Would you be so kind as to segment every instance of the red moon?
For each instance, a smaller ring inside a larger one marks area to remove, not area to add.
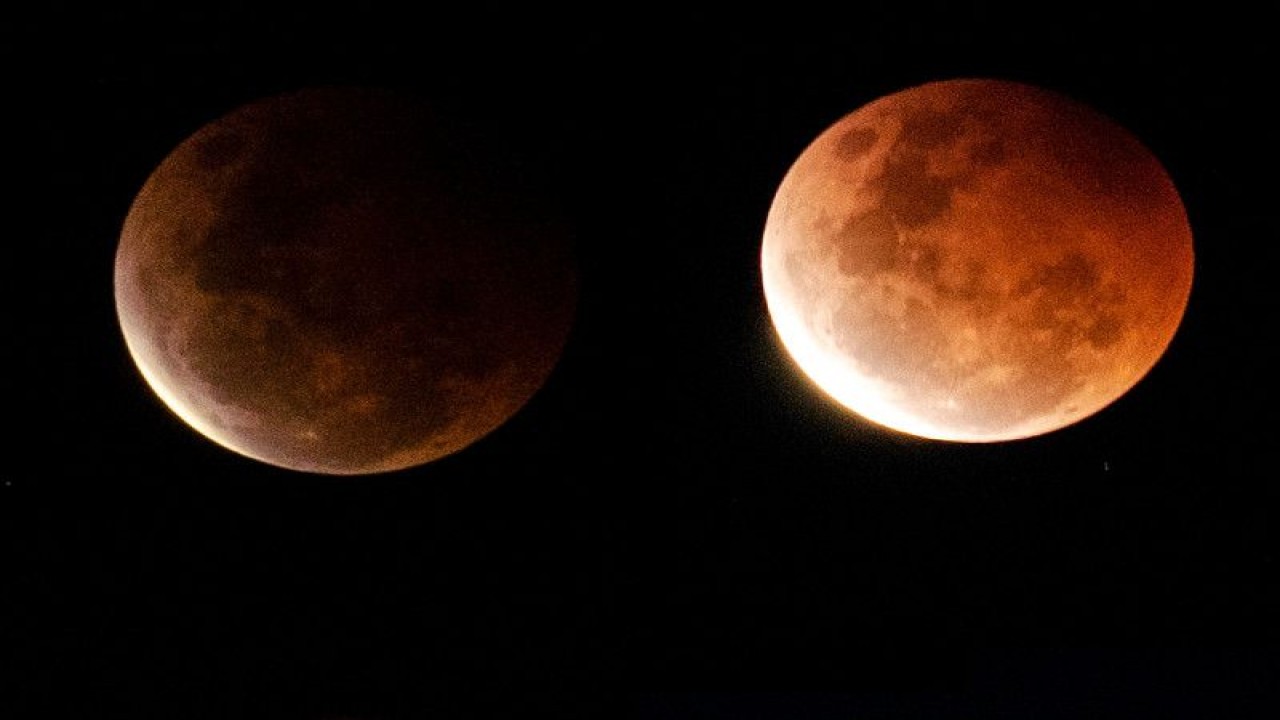
[[[1095,414],[1125,394],[1151,370],[1171,343],[1189,300],[1194,265],[1191,231],[1183,203],[1164,167],[1136,137],[1103,114],[1060,94],[1023,83],[986,79],[957,79],[924,84],[882,97],[839,119],[811,142],[785,174],[767,215],[761,251],[762,278],[768,310],[780,340],[801,370],[836,402],[876,424],[915,436],[957,442],[998,442],[1047,434]]]
[[[468,137],[460,124],[408,95],[372,89],[318,88],[262,99],[209,123],[175,148],[146,180],[125,218],[115,262],[115,300],[126,345],[144,379],[170,409],[200,433],[230,450],[275,466],[306,472],[349,475],[395,471],[429,462],[463,449],[503,424],[540,389],[558,361],[572,322],[577,293],[568,229],[524,178],[528,169],[493,151],[492,138]]]

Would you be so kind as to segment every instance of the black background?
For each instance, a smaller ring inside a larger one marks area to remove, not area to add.
[[[473,6],[466,15],[374,8],[134,13],[55,10],[10,20],[3,42],[10,225],[5,255],[10,459],[0,492],[4,547],[0,646],[18,670],[0,677],[7,717],[364,718],[508,716],[690,718],[1237,716],[1276,707],[1279,494],[1271,450],[1275,155],[1269,107],[1276,56],[1261,16],[1217,3],[1180,10],[1133,4],[942,8],[904,4],[807,13],[790,6],[756,14],[584,7],[574,12]],[[115,322],[111,270],[119,229],[135,192],[161,158],[196,128],[247,101],[313,84],[387,84],[421,93],[521,156],[575,223],[582,298],[564,358],[543,390],[509,423],[463,452],[421,468],[363,479],[310,476],[262,465],[220,449],[188,429],[151,394],[132,364]],[[1092,104],[1137,133],[1164,163],[1184,197],[1196,240],[1196,277],[1185,321],[1163,361],[1131,392],[1095,417],[1048,436],[998,445],[946,445],[891,436],[847,415],[800,377],[773,336],[760,287],[757,253],[769,200],[791,161],[823,128],[867,101],[922,81],[981,75],[1033,82]]]

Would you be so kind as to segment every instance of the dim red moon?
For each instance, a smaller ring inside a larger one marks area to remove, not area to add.
[[[316,88],[255,101],[216,119],[179,144],[147,178],[125,217],[115,262],[115,300],[127,348],[146,382],[172,411],[204,436],[237,453],[276,466],[305,472],[350,475],[401,470],[457,453],[506,423],[542,387],[559,359],[571,325],[577,295],[567,225],[539,195],[546,187],[522,181],[527,172],[493,149],[504,144],[478,137],[419,99],[391,91],[351,88]]]
[[[960,442],[997,442],[1042,435],[1084,420],[1116,401],[1147,375],[1168,349],[1189,301],[1194,266],[1191,230],[1182,200],[1164,167],[1142,141],[1108,117],[1066,96],[1027,84],[989,79],[960,79],[927,83],[882,97],[837,120],[806,147],[783,177],[768,213],[761,250],[761,271],[768,310],[781,343],[804,373],[839,404],[877,425],[919,437]]]

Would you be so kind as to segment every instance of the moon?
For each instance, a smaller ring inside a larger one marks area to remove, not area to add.
[[[146,179],[125,216],[115,260],[114,287],[118,318],[129,353],[151,389],[182,421],[225,448],[271,465],[314,474],[353,475],[395,471],[433,461],[464,449],[508,421],[543,386],[559,360],[572,324],[577,294],[569,227],[546,200],[546,186],[523,181],[531,169],[495,149],[513,144],[487,137],[409,93],[369,88],[329,87],[300,90],[251,102],[205,125],[173,149]]]
[[[766,306],[777,335],[794,362],[821,390],[854,414],[891,430],[933,440],[979,443],[1015,440],[1050,433],[1092,416],[1132,389],[1164,355],[1180,324],[1190,296],[1194,264],[1191,228],[1179,194],[1162,164],[1135,136],[1105,115],[1062,94],[1020,82],[969,77],[926,83],[881,97],[835,121],[805,148],[782,178],[765,220],[760,259]]]

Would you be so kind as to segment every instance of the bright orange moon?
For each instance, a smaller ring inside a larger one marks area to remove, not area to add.
[[[1135,136],[1095,110],[1062,95],[1026,84],[984,79],[959,79],[924,84],[882,97],[836,121],[808,146],[785,174],[768,213],[761,251],[762,278],[768,311],[783,345],[804,373],[840,404],[878,425],[924,438],[961,442],[1000,442],[1042,435],[1078,422],[1112,404],[1143,378],[1166,352],[1189,301],[1194,265],[1191,229],[1179,194],[1162,164]]]

